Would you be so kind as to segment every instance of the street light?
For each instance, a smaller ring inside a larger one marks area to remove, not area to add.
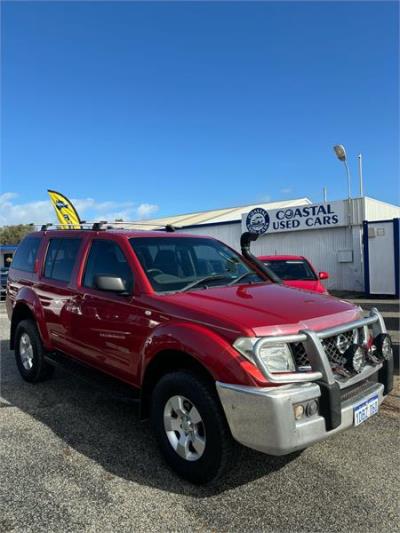
[[[335,145],[333,148],[338,159],[344,163],[346,169],[348,185],[348,197],[350,200],[351,196],[351,180],[350,171],[347,162],[347,158],[345,149],[343,145]]]
[[[360,197],[362,197],[364,196],[363,187],[363,161],[361,152],[358,156],[359,177],[360,185]]]

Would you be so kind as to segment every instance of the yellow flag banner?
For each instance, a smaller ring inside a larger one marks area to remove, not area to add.
[[[71,201],[67,197],[56,191],[52,190],[48,190],[51,202],[56,212],[57,217],[60,225],[68,229],[80,229],[81,221],[77,212]]]

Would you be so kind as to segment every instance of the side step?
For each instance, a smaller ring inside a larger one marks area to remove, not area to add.
[[[45,360],[50,364],[63,370],[69,374],[116,400],[135,405],[139,405],[140,401],[140,390],[133,387],[117,379],[107,375],[89,366],[82,362],[78,361],[59,352],[53,352],[45,354]]]

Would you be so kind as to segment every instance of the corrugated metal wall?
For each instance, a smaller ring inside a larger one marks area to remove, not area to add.
[[[302,255],[310,259],[318,271],[328,271],[331,277],[326,283],[327,289],[364,291],[364,284],[361,255],[361,227],[357,226],[350,230],[346,227],[290,232],[261,236],[252,246],[252,250],[255,255],[263,255],[286,254]],[[222,225],[198,227],[181,231],[188,233],[211,236],[224,242],[240,252],[241,223]],[[339,263],[337,254],[338,250],[348,250],[353,248],[353,263]]]

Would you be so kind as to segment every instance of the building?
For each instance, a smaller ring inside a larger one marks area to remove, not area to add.
[[[287,201],[263,203],[148,220],[144,223],[146,228],[155,228],[169,224],[179,227],[178,231],[215,237],[240,251],[240,237],[243,231],[251,231],[259,234],[259,238],[252,246],[253,253],[257,255],[286,254],[304,255],[311,260],[317,270],[329,272],[328,289],[357,291],[378,294],[399,295],[399,227],[400,207],[367,197],[354,198],[354,199],[314,204],[306,197]],[[136,227],[144,228],[139,222]]]

